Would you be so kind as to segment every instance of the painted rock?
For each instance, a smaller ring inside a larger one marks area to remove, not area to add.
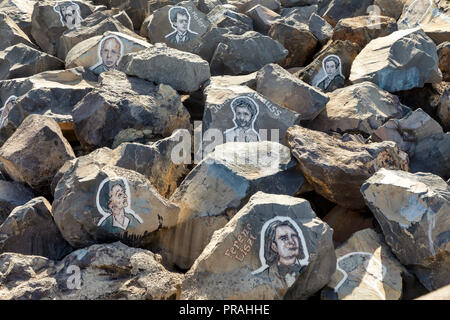
[[[171,87],[163,84],[157,86],[145,80],[129,77],[116,69],[100,74],[99,81],[100,86],[88,94],[74,107],[73,114],[75,133],[83,148],[90,150],[104,146],[111,147],[114,143],[117,136],[121,141],[124,134],[136,134],[136,130],[141,132],[150,138],[170,136],[175,129],[182,128],[189,128],[189,114],[181,102],[180,97]]]
[[[274,194],[280,194],[295,195],[304,183],[304,177],[296,170],[295,162],[288,148],[277,143],[267,142],[242,143],[238,142],[228,143],[218,146],[191,171],[169,199],[180,207],[179,219],[175,228],[159,231],[158,238],[152,247],[156,250],[162,250],[168,253],[167,259],[183,269],[188,269],[209,242],[214,231],[222,228],[239,209],[245,204],[249,197],[258,191],[262,191]]]
[[[360,83],[366,81],[370,81],[378,85],[382,89],[391,92],[411,89],[417,87],[423,87],[425,83],[438,83],[442,81],[442,75],[438,68],[439,63],[436,46],[432,40],[419,28],[414,28],[395,32],[385,37],[381,37],[371,41],[358,55],[355,59],[352,65],[350,79],[354,83]]]
[[[70,170],[65,173],[56,186],[52,210],[55,221],[63,236],[74,248],[79,248],[94,244],[119,240],[134,246],[140,246],[147,241],[151,233],[161,228],[172,226],[177,222],[179,208],[163,198],[144,176],[134,171],[128,170],[113,166],[105,166],[101,163],[94,163],[84,166],[82,161],[76,161]]]
[[[91,69],[94,73],[99,74],[104,71],[117,68],[119,62],[123,55],[149,48],[151,45],[144,41],[130,36],[126,34],[115,32],[106,32],[104,35],[96,36],[79,43],[70,50],[66,57],[66,67],[71,68],[81,66]]]
[[[387,243],[401,263],[413,271],[423,285],[429,290],[434,290],[448,284],[448,277],[450,270],[449,237],[450,223],[448,216],[450,209],[450,187],[444,180],[435,175],[421,172],[413,174],[401,171],[381,169],[361,186],[361,192],[367,204],[375,216],[380,225]]]
[[[53,177],[66,160],[70,160],[76,157],[69,143],[63,136],[61,130],[56,122],[49,117],[33,114],[26,118],[13,134],[3,145],[0,149],[0,158],[8,175],[15,181],[28,184],[32,188],[45,194],[49,194],[49,187]]]
[[[257,192],[249,201],[222,229],[215,232],[211,241],[188,272],[182,288],[181,299],[305,299],[324,286],[334,272],[336,259],[332,242],[332,230],[317,217],[306,200],[283,195],[275,195]]]
[[[12,252],[30,255],[34,255],[46,257],[52,260],[59,260],[68,254],[73,251],[69,244],[64,240],[54,221],[51,211],[51,205],[44,197],[39,197],[33,199],[21,206],[16,207],[0,227],[0,252]]]
[[[336,270],[326,288],[322,291],[321,295],[323,299],[352,300],[399,300],[402,295],[402,275],[404,268],[392,254],[389,247],[384,242],[381,236],[372,229],[365,229],[355,233],[351,238],[336,250]]]
[[[280,106],[272,102],[253,90],[245,86],[232,86],[224,87],[208,86],[205,90],[206,101],[203,119],[203,140],[210,141],[214,135],[214,145],[227,142],[243,142],[264,141],[268,140],[285,144],[285,134],[287,129],[295,124],[299,123],[301,119],[300,115],[289,109]]]
[[[295,125],[287,131],[287,139],[293,154],[300,164],[300,168],[308,182],[312,185],[317,193],[332,202],[349,209],[362,209],[365,205],[364,200],[360,192],[361,184],[381,168],[387,168],[408,170],[408,157],[406,153],[402,152],[394,142],[388,142],[365,144],[353,141],[345,142],[321,132],[307,129]]]

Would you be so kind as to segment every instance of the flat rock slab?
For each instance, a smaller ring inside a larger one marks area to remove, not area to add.
[[[330,99],[326,94],[302,81],[278,65],[274,64],[269,64],[258,71],[256,78],[256,91],[281,106],[285,107],[298,113],[302,120],[312,120],[323,110]]]
[[[41,72],[55,70],[64,69],[64,62],[57,58],[21,43],[7,48],[0,53],[0,80],[19,78],[32,76]]]
[[[288,128],[295,124],[299,124],[301,119],[300,115],[293,111],[278,105],[272,102],[253,90],[245,86],[232,86],[224,87],[208,86],[205,90],[206,101],[202,127],[204,140],[211,139],[212,134],[221,140],[215,141],[216,144],[228,142],[241,142],[264,141],[268,140],[286,145],[285,133]]]
[[[155,250],[164,250],[168,255],[167,260],[184,269],[188,269],[210,241],[213,232],[223,227],[230,219],[247,201],[250,196],[259,191],[275,194],[295,195],[304,183],[304,178],[297,169],[295,160],[291,155],[288,148],[277,143],[267,141],[248,143],[235,142],[219,145],[191,171],[169,199],[180,207],[179,219],[175,228],[159,231],[157,239],[152,245]]]
[[[161,83],[169,85],[176,90],[187,92],[193,92],[198,90],[210,77],[209,63],[206,61],[194,54],[184,52],[176,49],[170,48],[163,44],[158,44],[148,49],[126,55],[122,58],[119,64],[119,69],[129,75],[134,76],[160,84]]]
[[[329,95],[329,100],[324,111],[323,111],[312,121],[308,127],[312,129],[325,132],[360,133],[367,135],[371,134],[390,119],[395,118],[401,118],[412,111],[408,107],[404,106],[400,101],[398,97],[383,90],[371,82],[363,82],[333,91]]]
[[[287,131],[287,139],[293,154],[300,164],[300,168],[308,182],[313,186],[315,191],[327,199],[345,208],[352,209],[362,209],[365,205],[364,200],[360,192],[361,185],[380,168],[388,168],[408,170],[408,155],[401,151],[394,142],[388,142],[365,144],[352,141],[345,142],[320,132],[303,128],[295,125]]]
[[[424,286],[431,291],[448,284],[448,275],[450,271],[449,236],[450,229],[448,215],[450,211],[450,186],[442,179],[435,175],[421,172],[415,174],[399,171],[381,169],[361,186],[361,191],[367,204],[375,216],[381,227],[387,243],[401,263],[412,270]]]
[[[335,269],[335,258],[332,240],[332,230],[317,217],[306,200],[283,195],[274,195],[258,192],[249,201],[223,228],[215,232],[211,241],[188,272],[182,288],[181,299],[306,299],[324,285]]]
[[[372,229],[365,229],[356,233],[345,243],[336,250],[337,263],[336,264],[336,270],[327,286],[333,289],[324,289],[321,294],[323,298],[342,300],[400,300],[402,293],[402,273],[404,268],[392,254],[389,247],[384,242],[381,236]]]
[[[425,83],[438,83],[442,81],[442,75],[438,68],[439,62],[434,42],[419,28],[414,28],[395,32],[385,37],[381,37],[371,41],[359,54],[353,63],[351,71],[350,80],[354,83],[358,83],[366,81],[370,81],[376,84],[382,89],[391,92],[406,90],[418,87],[423,87]]]
[[[321,50],[310,64],[296,73],[301,80],[326,92],[330,92],[343,87],[348,83],[348,79],[353,61],[361,50],[358,45],[350,41],[345,41],[337,40],[330,43]],[[326,69],[326,63],[328,63],[331,69],[328,76]]]
[[[130,53],[139,51],[150,47],[151,45],[145,41],[119,32],[105,32],[104,35],[95,36],[89,39],[83,41],[74,46],[68,53],[65,60],[66,68],[71,68],[81,66],[89,68],[96,74],[116,68],[122,56]],[[111,49],[114,49],[115,53],[109,54]]]
[[[128,247],[120,242],[109,244],[95,245],[75,251],[57,263],[44,257],[7,253],[0,255],[0,299],[15,300],[40,300],[44,299],[59,300],[115,300],[119,299],[132,300],[142,300],[151,299],[160,300],[175,299],[179,294],[183,275],[167,271],[160,263],[160,257],[147,250]]]
[[[193,1],[184,1],[173,5],[168,5],[161,8],[152,13],[153,17],[148,27],[148,37],[151,43],[165,43],[170,47],[184,51],[190,51],[200,41],[202,36],[208,29],[211,24],[204,13],[198,10]]]
[[[19,183],[0,180],[0,223],[1,225],[9,215],[14,208],[23,205],[29,201],[34,197],[34,192],[28,187],[23,184]]]
[[[34,114],[27,117],[17,129],[13,135],[6,141],[0,149],[0,158],[8,175],[15,181],[28,184],[32,188],[40,192],[48,193],[50,191],[49,187],[54,176],[65,161],[75,158],[75,155],[69,143],[63,136],[60,128],[54,120],[48,117]]]
[[[144,176],[136,172],[113,166],[106,166],[101,163],[90,163],[83,165],[83,161],[77,161],[62,177],[56,186],[52,210],[55,221],[63,236],[74,248],[79,248],[94,244],[118,240],[126,242],[134,246],[138,246],[147,240],[149,234],[163,227],[172,226],[177,222],[179,208],[163,198]]]
[[[0,253],[7,252],[12,252],[30,255],[36,255],[46,257],[52,260],[59,260],[68,254],[73,251],[69,244],[64,240],[53,219],[51,211],[51,205],[44,197],[39,197],[31,200],[25,204],[15,208],[4,222],[0,226]]]

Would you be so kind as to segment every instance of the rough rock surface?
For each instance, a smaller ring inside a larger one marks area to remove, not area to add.
[[[418,298],[415,300],[450,300],[450,284],[437,290],[433,291]]]
[[[0,80],[17,78],[28,77],[41,72],[53,70],[64,69],[64,62],[57,58],[37,50],[22,43],[6,48],[4,51],[0,52]]]
[[[448,214],[450,210],[450,186],[439,177],[428,173],[419,173],[413,174],[401,171],[381,169],[361,186],[361,192],[380,225],[388,244],[401,263],[412,270],[424,286],[429,290],[434,290],[448,284],[448,275],[450,271],[449,234],[449,223]]]
[[[134,76],[160,84],[165,84],[169,85],[176,90],[187,92],[193,92],[199,89],[205,81],[210,78],[210,72],[208,63],[197,55],[170,48],[163,44],[159,44],[142,51],[126,55],[120,60],[119,69],[129,75]]]
[[[269,64],[258,71],[256,78],[256,91],[279,105],[292,110],[298,113],[302,120],[312,120],[324,109],[326,104],[330,100],[328,96],[323,93],[318,89],[311,86],[294,76],[278,65],[274,64]]]
[[[32,190],[28,187],[20,183],[0,180],[0,223],[1,225],[15,207],[23,205],[33,198],[34,194]]]
[[[115,300],[119,299],[136,300],[163,300],[176,298],[179,294],[183,275],[167,271],[160,263],[160,257],[147,250],[128,247],[120,242],[109,244],[95,245],[75,251],[57,263],[43,257],[23,255],[12,253],[5,253],[0,256],[0,299],[17,300],[39,300],[43,299],[72,300]]]
[[[150,138],[170,136],[176,128],[189,128],[189,114],[181,102],[180,97],[170,86],[162,84],[156,86],[150,82],[140,79],[128,77],[123,72],[112,70],[101,74],[99,81],[100,86],[85,96],[75,107],[73,111],[74,126],[77,137],[83,147],[88,150],[105,146],[111,147],[117,138],[121,139],[121,135],[130,134],[137,130]]]
[[[332,0],[329,4],[326,10],[322,16],[334,27],[341,19],[353,17],[360,16],[367,14],[368,7],[372,5],[374,0]]]
[[[324,19],[320,16],[315,13],[313,13],[310,18],[309,21],[309,29],[313,34],[319,41],[321,45],[325,45],[328,41],[333,35],[333,27]]]
[[[325,108],[309,126],[312,129],[320,131],[327,131],[355,133],[361,133],[369,135],[391,118],[401,118],[411,111],[408,107],[402,105],[397,96],[391,94],[381,89],[371,82],[364,82],[336,90],[329,94],[330,99]]]
[[[445,130],[446,131],[450,131],[450,85],[444,92],[439,100],[439,104],[437,112],[440,122]]]
[[[362,209],[365,204],[362,196],[359,191],[363,182],[381,168],[387,168],[408,170],[408,155],[401,151],[394,142],[388,142],[365,144],[351,141],[344,142],[320,132],[303,128],[295,125],[287,131],[287,139],[293,154],[298,161],[302,172],[309,183],[313,186],[315,191],[327,199],[345,208],[352,209]]]
[[[113,36],[117,37],[121,42],[123,46],[121,49],[123,55],[149,48],[151,45],[145,41],[119,32],[110,32],[109,31],[101,35],[90,38],[79,43],[72,48],[68,53],[65,60],[66,68],[71,68],[81,66],[93,69],[95,73],[101,73],[94,70],[103,62],[99,54],[100,50],[99,46]],[[120,60],[115,63],[117,65]]]
[[[288,55],[288,51],[277,41],[254,31],[249,31],[241,35],[223,34],[223,40],[217,46],[210,63],[211,67],[211,72],[213,75],[224,74],[238,75],[243,74],[247,74],[258,70],[265,65],[269,63],[276,63],[281,61]]]
[[[211,22],[212,26],[229,30],[232,34],[242,34],[248,31],[253,31],[253,20],[248,16],[246,14],[240,13],[236,7],[227,4],[215,6],[208,14],[207,17],[210,22]],[[205,41],[203,37],[202,42]],[[209,33],[209,31],[206,32]]]
[[[443,75],[443,81],[445,81],[449,82],[450,80],[450,41],[447,41],[442,43],[437,47],[437,51],[439,59],[439,68],[441,71]]]
[[[247,11],[246,14],[252,18],[255,31],[261,32],[265,32],[269,30],[272,25],[278,20],[282,17],[277,13],[265,7],[260,5],[256,5]]]
[[[31,30],[31,18],[34,6],[37,1],[35,0],[3,0],[0,4],[0,11],[4,13],[15,22],[22,31],[27,35],[29,39],[32,39]]]
[[[419,28],[396,31],[390,35],[385,37],[381,37],[371,41],[359,54],[354,61],[351,70],[350,80],[354,83],[358,83],[366,81],[370,81],[378,85],[382,89],[391,92],[411,89],[417,87],[422,87],[426,83],[437,83],[442,81],[442,75],[438,68],[439,61],[436,51],[436,46],[432,40]]]
[[[335,269],[335,258],[332,240],[332,230],[317,217],[306,200],[283,195],[274,195],[258,192],[249,201],[223,228],[215,232],[211,241],[196,261],[186,276],[182,289],[181,299],[281,299],[285,297],[292,299],[306,299],[324,285]],[[289,246],[293,258],[286,262],[290,270],[283,270],[279,265],[279,261],[284,258],[281,252],[283,245]],[[290,238],[283,243],[279,238],[282,234]]]
[[[33,199],[21,206],[16,207],[2,224],[0,224],[0,253],[7,252],[12,252],[30,255],[44,256],[52,260],[59,260],[69,253],[73,250],[68,243],[64,240],[53,219],[51,211],[51,205],[44,197],[39,197]]]
[[[76,157],[69,143],[63,136],[61,130],[56,122],[52,119],[48,117],[39,115],[29,115],[22,123],[15,132],[3,145],[0,149],[0,158],[8,175],[15,181],[28,184],[32,188],[41,192],[47,193],[50,191],[49,187],[54,176],[65,161]]]
[[[246,202],[250,196],[259,191],[275,194],[295,195],[304,183],[304,179],[297,169],[295,159],[293,159],[288,148],[277,143],[268,142],[239,143],[228,143],[218,146],[189,173],[171,197],[170,200],[180,207],[180,214],[176,227],[168,230],[161,230],[152,246],[156,249],[163,249],[168,255],[168,261],[184,269],[188,269],[209,242],[213,232],[223,227],[230,219]]]
[[[282,144],[286,144],[285,137],[286,130],[293,125],[300,123],[301,117],[296,112],[278,105],[272,102],[253,90],[245,86],[238,86],[218,87],[210,85],[206,89],[204,93],[206,98],[202,129],[205,136],[203,138],[204,142],[211,141],[212,136],[217,137],[218,141],[213,141],[217,144],[228,141],[239,141],[244,142],[269,140],[278,142]],[[239,112],[244,111],[246,115]],[[238,106],[243,104],[243,108]]]
[[[177,222],[179,208],[163,198],[144,176],[134,171],[128,170],[113,166],[106,166],[101,163],[88,163],[84,165],[85,161],[81,160],[75,162],[71,168],[63,175],[56,186],[52,210],[55,221],[63,236],[74,248],[79,248],[94,244],[119,240],[135,246],[143,245],[150,234],[160,228],[172,226]]]
[[[343,19],[339,21],[335,27],[332,39],[335,40],[349,40],[357,44],[363,49],[370,41],[379,37],[387,36],[397,30],[397,25],[395,19],[389,17],[381,16],[374,17],[370,16],[358,16],[358,17]]]
[[[336,250],[337,263],[336,264],[336,270],[327,286],[332,289],[326,289],[322,291],[322,298],[332,298],[340,300],[399,300],[402,295],[402,275],[404,268],[392,254],[389,247],[384,242],[381,236],[372,229],[366,229],[356,233],[344,244]]]
[[[32,47],[36,47],[31,41],[28,37],[6,13],[0,12],[0,33],[2,36],[2,40],[0,43],[0,50],[4,50],[8,47],[21,43]]]

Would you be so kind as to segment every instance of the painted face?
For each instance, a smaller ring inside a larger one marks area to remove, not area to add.
[[[336,65],[334,61],[327,61],[325,65],[326,73],[329,75],[327,76],[331,76],[335,74],[337,70]]]
[[[128,205],[128,201],[126,193],[123,187],[119,185],[115,185],[111,190],[109,195],[110,197],[110,210],[114,211],[120,209],[125,209]]]
[[[175,26],[178,32],[179,33],[183,34],[184,33],[187,31],[189,19],[187,15],[183,15],[179,13],[177,13],[177,17],[176,21]]]
[[[275,236],[275,240],[271,246],[274,251],[278,253],[280,263],[288,266],[293,265],[295,261],[299,254],[299,238],[297,232],[288,226],[282,225],[276,228]]]
[[[237,107],[235,111],[236,113],[236,123],[238,127],[249,128],[251,125],[252,116],[248,108],[244,107]]]
[[[101,51],[101,56],[103,63],[106,67],[111,68],[115,67],[120,57],[120,44],[116,39],[112,38],[105,40],[103,47]]]
[[[75,5],[71,5],[61,9],[61,12],[64,17],[66,21],[66,24],[69,29],[73,29],[77,24],[77,8]]]

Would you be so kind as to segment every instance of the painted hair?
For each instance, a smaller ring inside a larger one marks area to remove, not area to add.
[[[288,221],[282,221],[276,220],[272,222],[271,222],[269,226],[267,228],[265,232],[264,255],[265,260],[266,258],[266,264],[271,265],[277,261],[279,257],[278,253],[274,252],[272,248],[272,243],[274,243],[276,239],[275,240],[276,232],[276,228],[280,226],[287,226],[289,227],[297,233],[297,232],[294,226]]]
[[[327,62],[332,61],[335,63],[336,69],[339,68],[340,64],[339,59],[333,56],[330,56],[326,57],[323,63],[324,63],[324,67],[325,66]]]
[[[169,18],[171,23],[173,24],[177,22],[177,15],[179,14],[185,16],[187,16],[189,20],[190,18],[188,12],[184,7],[180,7],[179,6],[175,7],[174,6],[171,10],[170,8],[170,14]]]
[[[244,107],[248,109],[252,116],[252,118],[254,118],[258,111],[252,100],[251,100],[247,98],[244,97],[234,100],[231,106],[235,112],[238,107]]]

